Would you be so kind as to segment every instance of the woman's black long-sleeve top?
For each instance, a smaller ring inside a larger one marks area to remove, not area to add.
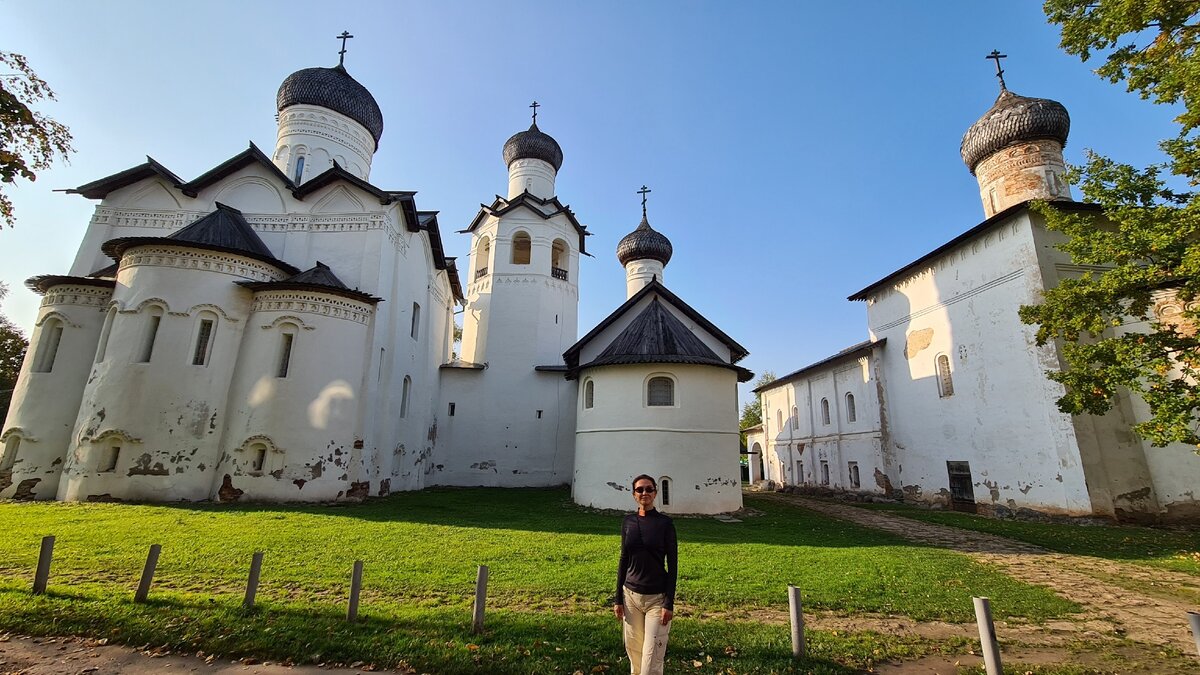
[[[673,612],[676,588],[678,548],[676,531],[671,518],[653,508],[643,516],[633,513],[626,516],[622,524],[621,541],[621,551],[617,577],[616,605],[624,605],[623,586],[642,594],[665,594],[664,607]]]

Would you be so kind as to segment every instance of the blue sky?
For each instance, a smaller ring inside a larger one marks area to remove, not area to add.
[[[560,142],[565,156],[557,191],[593,233],[581,267],[580,334],[625,300],[624,278],[613,248],[640,220],[639,186],[650,185],[649,221],[672,240],[676,254],[665,273],[668,286],[751,351],[746,367],[784,374],[867,338],[864,306],[844,298],[983,220],[976,183],[957,155],[962,134],[992,103],[998,91],[988,51],[1004,51],[1007,84],[1014,92],[1062,101],[1073,117],[1067,162],[1080,163],[1087,147],[1137,165],[1158,161],[1157,140],[1172,135],[1171,109],[1152,105],[1091,74],[1093,66],[1063,53],[1037,2],[932,1],[919,3],[695,2],[248,2],[160,3],[111,0],[101,3],[45,1],[0,3],[0,49],[22,53],[59,96],[41,109],[70,126],[78,153],[32,182],[5,188],[17,206],[18,225],[0,232],[0,278],[11,288],[2,310],[28,332],[39,300],[21,284],[29,276],[67,271],[96,203],[57,192],[141,163],[148,154],[188,180],[254,143],[267,150],[275,144],[275,89],[288,74],[303,67],[335,65],[341,30],[353,32],[345,65],[376,97],[385,115],[385,129],[370,180],[381,188],[416,190],[419,208],[439,211],[448,255],[467,255],[468,236],[453,234],[507,185],[500,149],[507,136],[528,126],[529,101],[540,101],[539,126]]]

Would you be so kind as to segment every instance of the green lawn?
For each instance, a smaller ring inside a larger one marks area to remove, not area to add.
[[[37,504],[0,503],[8,536],[0,538],[0,630],[109,636],[122,642],[302,661],[401,663],[439,672],[536,672],[617,664],[621,654],[617,624],[608,612],[617,555],[619,517],[573,507],[565,490],[425,490],[349,506]],[[1017,582],[955,553],[913,545],[886,534],[827,519],[787,504],[748,497],[747,503],[765,514],[732,524],[706,519],[677,518],[680,541],[679,619],[672,632],[672,662],[695,673],[730,667],[739,672],[785,670],[790,664],[787,625],[730,619],[749,609],[786,610],[786,584],[800,585],[807,609],[898,614],[920,619],[971,620],[971,595],[990,595],[998,618],[1044,619],[1072,612],[1077,607],[1043,589]],[[839,672],[876,660],[917,655],[955,646],[874,634],[837,635],[815,632],[812,672]],[[475,638],[466,631],[477,564],[490,565],[488,632]],[[41,536],[57,535],[50,597],[32,598],[27,592]],[[128,602],[150,543],[164,545],[150,606]],[[237,609],[252,551],[265,550],[259,611],[247,616]],[[350,626],[342,619],[350,569],[355,559],[365,560],[363,621]]]
[[[901,504],[853,504],[860,507],[894,512],[914,519],[993,534],[1038,545],[1053,551],[1097,557],[1151,566],[1200,575],[1200,531],[1142,527],[1044,523],[997,519],[957,512],[934,511]]]

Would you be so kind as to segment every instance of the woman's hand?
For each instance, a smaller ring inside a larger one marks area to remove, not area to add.
[[[671,610],[663,608],[662,612],[661,625],[666,625],[672,620],[673,616],[673,612]]]
[[[619,620],[623,620],[624,616],[624,606],[620,604],[615,604],[613,607],[615,617]]]

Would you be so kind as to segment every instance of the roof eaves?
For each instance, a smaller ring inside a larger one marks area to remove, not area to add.
[[[872,350],[877,346],[881,346],[886,343],[886,337],[873,342],[869,340],[851,346],[830,356],[787,374],[752,390],[755,393],[791,382],[799,377],[816,369]]]
[[[261,165],[282,182],[285,188],[294,191],[297,186],[251,141],[248,148],[206,172],[200,176],[180,186],[181,190],[185,195],[195,198],[201,190],[215,183],[248,165],[256,163]]]
[[[66,194],[79,194],[89,199],[102,199],[115,190],[132,184],[149,177],[157,175],[167,181],[172,187],[179,189],[183,183],[182,179],[151,157],[147,155],[144,163],[74,188],[63,190]]]

